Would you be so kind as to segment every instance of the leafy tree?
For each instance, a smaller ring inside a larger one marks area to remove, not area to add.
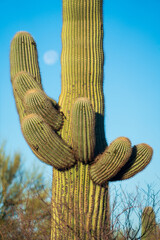
[[[20,196],[22,193],[22,187],[20,183],[22,176],[20,172],[20,156],[19,154],[15,154],[13,160],[11,160],[10,156],[6,156],[4,150],[4,149],[3,145],[0,149],[0,222],[1,222],[9,216],[17,204],[20,204]]]
[[[44,181],[42,173],[38,173],[34,169],[31,173],[26,173],[22,166],[22,162],[20,154],[15,153],[12,159],[10,155],[6,156],[5,151],[4,144],[0,149],[0,239],[10,239],[14,240],[25,239],[35,240],[42,239],[49,239],[50,233],[50,206],[49,195],[50,191],[49,188],[45,187]]]

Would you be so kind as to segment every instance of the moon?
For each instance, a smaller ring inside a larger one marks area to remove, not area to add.
[[[54,65],[58,60],[58,53],[57,52],[53,50],[50,50],[45,52],[43,57],[45,64],[50,65]]]

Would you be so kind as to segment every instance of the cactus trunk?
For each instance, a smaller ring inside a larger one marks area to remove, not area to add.
[[[88,98],[92,104],[95,114],[95,125],[96,145],[95,154],[103,152],[106,146],[106,142],[104,134],[104,99],[102,85],[103,87],[103,36],[102,13],[102,1],[82,0],[73,1],[67,0],[63,0],[63,17],[62,40],[62,50],[61,61],[62,73],[61,77],[62,85],[62,89],[59,101],[61,109],[65,116],[64,126],[61,132],[62,138],[70,145],[72,145],[71,132],[71,112],[74,103],[77,98],[84,97]],[[52,200],[53,208],[52,231],[52,239],[103,239],[104,228],[106,230],[108,202],[107,200],[108,188],[97,185],[93,183],[89,176],[89,166],[79,161],[79,163],[66,172],[60,172],[53,168],[53,196]]]
[[[96,140],[98,143],[95,148],[96,153],[103,152],[106,146],[106,142],[104,132],[104,106],[103,83],[103,30],[102,7],[102,0],[95,1],[89,0],[79,0],[75,1],[67,0],[63,0],[63,16],[62,39],[61,71],[61,94],[59,100],[59,104],[66,118],[62,132],[62,138],[66,140],[71,145],[71,116],[71,110],[76,98],[85,97],[90,100],[96,115]]]
[[[51,230],[52,232],[51,239],[100,239],[104,239],[104,233],[107,232],[107,227],[108,203],[107,199],[108,195],[108,189],[95,184],[90,180],[89,176],[89,172],[88,165],[84,165],[83,163],[79,162],[75,167],[66,172],[61,172],[53,169],[53,176],[53,181],[52,204],[52,211],[53,209]]]

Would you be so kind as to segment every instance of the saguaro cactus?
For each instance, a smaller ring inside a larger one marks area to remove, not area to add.
[[[62,54],[61,59],[62,72],[61,76],[62,86],[61,93],[58,104],[46,95],[42,88],[35,41],[29,33],[25,32],[18,32],[14,37],[11,44],[10,63],[11,61],[11,78],[16,104],[20,119],[22,131],[25,138],[32,150],[39,159],[53,167],[52,210],[52,232],[51,239],[105,239],[108,211],[108,181],[127,179],[133,176],[138,172],[145,168],[150,161],[152,156],[152,148],[146,144],[140,144],[132,148],[130,140],[124,137],[118,138],[108,146],[105,139],[104,126],[104,106],[103,83],[103,35],[102,0],[78,0],[74,1],[68,0],[63,0]]]
[[[142,234],[141,240],[155,240],[157,239],[156,234],[156,229],[157,225],[156,223],[155,214],[153,208],[148,206],[149,207],[145,207],[142,214],[142,229],[141,236]]]

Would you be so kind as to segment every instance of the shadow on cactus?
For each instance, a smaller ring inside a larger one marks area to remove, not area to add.
[[[105,139],[104,126],[104,106],[103,83],[103,64],[104,60],[103,49],[103,35],[102,0],[95,1],[89,0],[78,0],[74,2],[70,0],[63,0],[62,54],[61,55],[61,84],[62,88],[58,104],[44,93],[41,81],[36,44],[32,36],[26,32],[18,32],[14,37],[11,44],[10,60],[11,78],[16,104],[20,119],[22,132],[27,142],[35,154],[39,159],[53,167],[52,203],[52,230],[51,239],[89,239],[82,226],[85,221],[87,232],[93,232],[96,239],[104,239],[103,234],[104,230],[109,224],[109,220],[108,181],[128,179],[145,168],[150,161],[152,156],[152,148],[146,144],[140,144],[132,148],[130,140],[125,137],[120,137],[115,140],[108,146]],[[56,220],[56,204],[61,205],[61,210],[68,228],[66,237],[61,236],[60,230],[54,223],[63,224],[60,219]],[[72,214],[67,210],[72,208]]]

